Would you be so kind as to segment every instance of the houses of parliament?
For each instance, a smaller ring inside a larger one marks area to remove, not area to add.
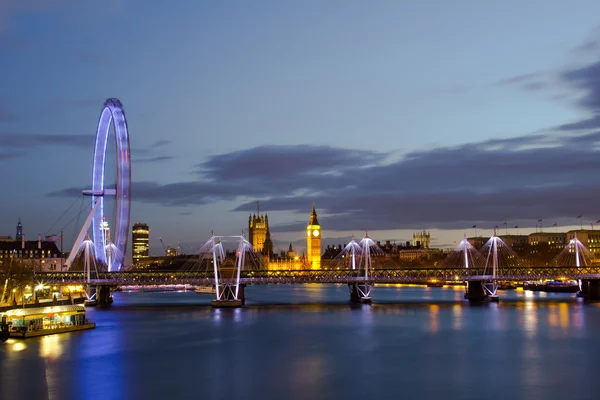
[[[297,255],[294,251],[291,242],[287,251],[283,249],[278,253],[274,253],[273,248],[273,241],[271,236],[267,213],[263,216],[254,214],[249,216],[248,225],[248,239],[254,248],[256,252],[261,253],[268,261],[268,269],[279,270],[321,269],[321,240],[322,234],[321,227],[318,221],[314,203],[312,209],[306,229],[307,250],[305,255]]]

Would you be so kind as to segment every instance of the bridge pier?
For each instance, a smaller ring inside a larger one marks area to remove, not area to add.
[[[96,296],[96,300],[98,305],[100,305],[104,306],[112,304],[113,300],[113,299],[110,292],[110,286],[102,285],[101,285],[97,287]]]
[[[585,301],[595,302],[596,301],[600,301],[600,280],[582,280],[582,289],[581,294]]]
[[[372,303],[371,292],[374,285],[370,283],[347,283],[350,291],[350,301],[354,303]]]
[[[487,296],[484,287],[483,288],[484,282],[482,281],[467,281],[467,289],[465,293],[464,298],[469,300],[471,302],[480,302],[485,300]]]
[[[110,286],[104,285],[90,285],[88,288],[87,299],[84,303],[85,305],[92,306],[98,305],[105,306],[112,304],[113,300],[110,290]]]
[[[231,308],[242,307],[245,303],[245,284],[240,284],[237,299],[235,293],[235,285],[223,285],[218,288],[223,293],[219,293],[221,298],[212,300],[212,307],[217,308]]]

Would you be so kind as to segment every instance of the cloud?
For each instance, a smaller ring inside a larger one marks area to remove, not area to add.
[[[531,73],[521,74],[509,77],[496,82],[496,86],[516,86],[528,91],[538,91],[546,88],[550,86],[550,82],[547,73],[543,72],[537,72]]]
[[[573,51],[576,53],[594,53],[600,50],[600,39],[591,39],[576,47]]]
[[[600,112],[600,60],[582,67],[581,67],[568,70],[561,75],[564,82],[577,89],[583,94],[578,104],[585,109],[595,112]]]
[[[19,150],[29,149],[37,147],[50,146],[69,146],[88,149],[93,147],[95,136],[93,135],[67,135],[45,134],[38,134],[13,132],[14,133],[0,133],[0,149]]]
[[[257,176],[269,176],[271,183],[274,178],[279,181],[293,179],[299,176],[312,176],[316,179],[327,174],[336,174],[339,168],[358,168],[383,161],[389,155],[370,151],[345,149],[326,146],[297,145],[299,146],[262,146],[240,151],[210,157],[202,163],[197,165],[200,174],[210,179],[219,180],[235,179],[240,180],[252,180]]]
[[[81,187],[86,187],[83,184],[82,186],[78,188],[73,187],[69,188],[61,189],[61,190],[49,193],[47,196],[52,197],[69,197],[71,198],[75,197],[79,197],[82,195],[82,191]]]
[[[556,127],[556,129],[563,131],[586,130],[595,129],[600,128],[600,113],[590,118],[570,123],[563,124]]]
[[[496,83],[498,85],[506,85],[521,84],[530,82],[533,80],[537,79],[539,75],[538,73],[527,73],[525,74],[521,74],[509,77],[501,80]]]
[[[600,60],[584,66],[568,69],[561,74],[561,81],[577,91],[578,96],[575,104],[592,115],[581,120],[559,125],[552,129],[562,131],[575,131],[600,129]]]
[[[169,145],[173,141],[162,139],[160,139],[144,147],[137,148],[131,151],[132,153],[140,155],[150,155],[155,154],[156,151]],[[166,158],[164,160],[175,158],[170,156],[161,156]],[[154,157],[157,158],[159,157]]]
[[[532,73],[522,74],[509,77],[496,82],[496,86],[515,86],[523,90],[530,92],[537,92],[548,88],[553,85],[553,78],[551,78],[547,72],[534,72]]]
[[[176,158],[172,156],[157,156],[155,157],[149,157],[145,158],[133,159],[133,163],[154,163],[166,161]]]
[[[154,148],[159,147],[163,147],[168,145],[172,143],[172,140],[160,139],[151,144],[149,147]]]
[[[225,200],[240,202],[233,212],[252,212],[255,208],[254,200],[260,199],[261,210],[290,212],[299,216],[297,221],[273,226],[273,232],[288,232],[302,230],[312,202],[316,203],[321,224],[329,231],[355,231],[365,229],[408,229],[421,228],[458,229],[475,225],[490,228],[507,220],[523,226],[527,220],[572,218],[578,214],[593,215],[597,213],[596,199],[600,196],[600,189],[594,183],[600,174],[600,131],[574,136],[571,132],[500,139],[410,153],[391,163],[389,154],[322,146],[278,146],[260,147],[213,156],[201,164],[205,171],[198,180],[165,184],[154,182],[134,182],[132,198],[136,201],[171,206],[197,206]],[[75,192],[69,189],[52,195],[62,195]]]

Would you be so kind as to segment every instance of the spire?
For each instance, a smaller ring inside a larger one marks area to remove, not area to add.
[[[313,201],[312,211],[310,215],[310,217],[308,225],[319,225],[319,223],[317,217],[315,206],[315,205]]]
[[[16,229],[16,235],[15,240],[22,240],[23,236],[23,231],[22,226],[21,219],[19,216],[18,223]]]
[[[267,224],[266,228],[266,232],[265,241],[264,239],[262,254],[268,257],[268,259],[271,259],[273,252],[273,245],[268,224]]]
[[[290,253],[294,251],[293,250],[292,243],[290,243],[289,247],[289,251]]]

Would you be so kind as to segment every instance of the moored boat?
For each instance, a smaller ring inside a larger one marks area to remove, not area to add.
[[[195,291],[196,293],[205,294],[216,294],[216,289],[214,285],[199,285],[195,287]]]
[[[526,281],[523,286],[524,290],[537,291],[549,292],[560,293],[577,293],[579,290],[579,284],[575,281],[567,281],[556,280],[552,281],[542,281],[534,282]]]
[[[8,333],[8,337],[19,338],[24,338],[48,335],[52,334],[76,331],[95,328],[95,324],[85,318],[85,307],[80,305],[66,305],[62,306],[55,306],[31,308],[22,308],[9,310],[2,314],[2,332],[1,337],[5,336],[5,328]]]
[[[498,285],[498,290],[512,290],[517,288],[517,285],[511,282],[500,282]]]

